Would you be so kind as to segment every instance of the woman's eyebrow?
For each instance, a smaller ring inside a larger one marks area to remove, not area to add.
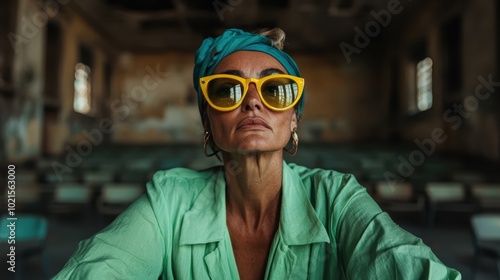
[[[275,74],[285,74],[282,70],[275,68],[269,68],[267,69],[266,69],[262,71],[261,70],[260,77],[263,77]]]
[[[226,74],[233,75],[241,77],[243,77],[243,73],[239,70],[233,69],[229,69],[231,70],[227,70],[221,73],[218,74]]]
[[[261,71],[259,76],[260,78],[275,74],[285,74],[282,70],[275,68],[268,68]],[[233,75],[237,76],[242,77],[244,76],[242,71],[235,69],[229,69],[218,74],[226,74]]]

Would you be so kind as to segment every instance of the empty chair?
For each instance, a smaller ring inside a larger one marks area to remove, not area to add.
[[[5,215],[1,217],[0,226],[0,247],[5,254],[9,254],[10,245],[8,241],[11,234],[11,230],[15,230],[15,269],[16,279],[23,279],[21,275],[26,269],[24,266],[26,260],[32,257],[38,257],[41,264],[43,275],[36,278],[39,279],[48,279],[49,274],[47,258],[43,256],[46,242],[48,224],[46,218],[42,216],[36,215],[19,214],[15,216],[16,220],[9,220],[10,216]],[[13,228],[11,223],[14,223],[15,229]],[[30,269],[33,274],[33,268],[30,268]]]
[[[381,201],[385,200],[390,201],[407,201],[413,197],[413,189],[411,184],[403,182],[400,183],[396,182],[392,183],[386,182],[378,182],[376,185],[376,198]]]
[[[97,209],[99,213],[107,215],[118,215],[123,211],[133,202],[141,196],[144,192],[144,188],[142,184],[114,183],[111,183],[102,185],[101,193],[97,201]]]
[[[52,200],[49,206],[49,211],[53,213],[60,214],[65,214],[84,213],[90,209],[91,202],[93,190],[85,185],[77,183],[63,183],[55,186],[53,195]]]
[[[88,171],[83,173],[82,175],[82,179],[85,184],[92,186],[100,186],[107,183],[113,182],[115,177],[114,173],[107,170],[103,170],[101,171]]]
[[[423,195],[415,191],[411,183],[405,182],[391,182],[384,181],[376,183],[375,188],[374,198],[383,210],[390,212],[418,213],[419,217],[423,219],[425,215],[425,199]]]
[[[438,211],[447,211],[458,212],[471,213],[477,210],[477,205],[468,197],[466,189],[462,183],[450,182],[430,182],[425,187],[425,192],[429,202],[428,217],[428,226],[432,227],[435,220],[437,210]]]
[[[476,214],[471,217],[471,223],[473,235],[474,247],[475,251],[474,260],[472,268],[472,279],[474,279],[476,273],[479,257],[484,256],[492,258],[496,260],[499,279],[500,277],[500,214],[483,213],[485,214]]]
[[[57,185],[55,190],[54,201],[57,202],[80,203],[85,203],[89,201],[91,190],[84,185],[75,183],[76,184],[72,184],[68,183],[69,184],[63,184]]]
[[[471,189],[471,193],[474,198],[478,203],[481,210],[486,211],[500,211],[500,184],[474,184]]]

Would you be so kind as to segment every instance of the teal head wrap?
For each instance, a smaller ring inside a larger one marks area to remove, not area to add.
[[[211,75],[216,67],[222,59],[234,52],[243,50],[252,51],[259,51],[270,55],[280,62],[286,70],[288,74],[300,77],[300,72],[296,63],[290,56],[273,45],[270,39],[262,35],[252,34],[239,29],[228,29],[221,35],[215,38],[208,38],[203,41],[202,44],[195,54],[195,65],[193,73],[193,80],[194,86],[197,92],[198,100],[198,105],[200,113],[202,115],[204,103],[199,83],[199,78]],[[303,106],[305,93],[304,92],[297,106],[297,112],[300,116]]]

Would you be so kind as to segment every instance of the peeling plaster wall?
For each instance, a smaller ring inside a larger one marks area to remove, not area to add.
[[[381,125],[381,120],[377,105],[381,100],[377,98],[378,92],[374,87],[369,65],[361,62],[355,62],[348,64],[344,58],[331,55],[294,55],[302,74],[305,79],[306,97],[302,121],[299,125],[299,134],[302,140],[309,142],[349,142],[376,139],[380,136],[372,132],[377,131],[383,133],[384,129]]]
[[[39,155],[40,150],[41,132],[42,108],[42,98],[44,71],[43,66],[44,64],[43,53],[44,38],[43,25],[36,21],[36,15],[41,9],[29,0],[20,0],[18,3],[18,18],[22,20],[17,24],[17,28],[14,32],[16,35],[16,40],[11,41],[12,45],[15,49],[15,54],[13,66],[13,84],[15,91],[15,95],[8,107],[9,112],[6,120],[4,133],[7,158],[10,162],[22,161]]]
[[[18,4],[17,29],[11,31],[13,35],[9,37],[12,45],[15,49],[15,55],[13,61],[13,84],[14,92],[13,97],[6,100],[2,106],[8,112],[3,112],[5,121],[3,125],[4,140],[6,153],[6,159],[12,162],[29,160],[38,157],[43,154],[50,155],[64,155],[70,145],[77,146],[88,139],[85,133],[96,129],[109,110],[106,106],[107,86],[103,76],[106,63],[113,64],[113,55],[116,51],[103,37],[80,16],[72,10],[67,1],[60,0],[56,9],[49,10],[43,7],[36,0],[19,0]],[[83,115],[75,112],[73,108],[75,66],[79,61],[78,49],[80,44],[84,44],[91,49],[93,55],[92,78],[92,112],[88,115]],[[56,55],[59,61],[45,61],[47,40],[47,24],[49,20],[59,26],[61,31],[61,52]],[[47,90],[59,92],[57,96],[48,98],[44,95],[46,74],[45,69],[45,63],[60,65],[57,77],[56,88]],[[95,146],[104,142],[111,135],[104,135]],[[47,114],[51,114],[51,118],[47,118]]]
[[[117,69],[115,82],[117,89],[113,94],[109,103],[113,118],[113,122],[116,129],[112,139],[117,143],[202,143],[203,130],[198,110],[196,94],[193,86],[192,75],[194,59],[193,54],[175,53],[169,53],[154,55],[136,55],[124,52],[120,57]]]

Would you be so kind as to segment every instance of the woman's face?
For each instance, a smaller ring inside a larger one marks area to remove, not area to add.
[[[238,153],[245,154],[259,152],[281,151],[290,139],[291,131],[297,127],[297,118],[293,108],[286,111],[278,112],[265,107],[261,100],[256,88],[255,84],[251,83],[241,106],[232,111],[226,112],[217,111],[209,106],[207,110],[208,122],[205,126],[211,133],[216,145],[223,151],[230,153]],[[229,74],[236,75],[246,78],[260,78],[274,74],[288,74],[283,66],[271,56],[262,52],[248,51],[238,51],[224,58],[215,69],[213,74]]]

